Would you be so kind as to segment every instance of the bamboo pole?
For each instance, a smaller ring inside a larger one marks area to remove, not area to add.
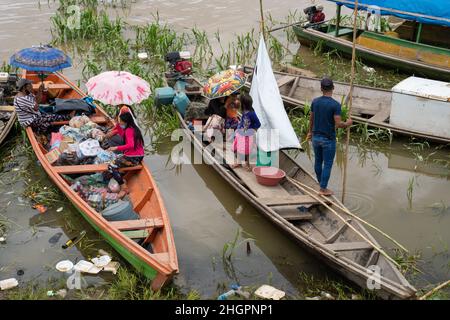
[[[263,4],[263,0],[259,0],[260,4],[260,8],[261,22],[260,21],[261,27],[261,31],[265,42],[267,39],[266,40],[265,25],[264,15]]]
[[[419,298],[419,300],[424,300],[426,299],[433,294],[438,291],[449,285],[450,285],[450,280],[447,281],[443,283],[431,290],[427,293]]]
[[[366,221],[355,214],[351,212],[344,206],[336,202],[332,202],[333,205],[340,209],[360,222],[372,228],[388,239],[390,240],[400,248],[406,252],[409,253],[409,251],[402,245],[397,241],[377,227]],[[288,178],[290,181],[296,185],[298,184],[300,185],[304,188],[308,189],[312,192],[314,192],[324,199],[326,199],[323,195],[319,195],[316,190],[294,179],[290,178]]]
[[[355,0],[354,14],[353,29],[352,55],[351,68],[351,76],[349,96],[348,107],[349,105],[348,112],[348,117],[351,117],[352,106],[353,100],[353,93],[355,73],[356,48],[357,23],[358,5],[358,0]],[[346,144],[345,151],[343,179],[342,188],[342,203],[344,203],[345,199],[346,185],[347,175],[348,153],[350,137],[350,127],[347,127],[346,132]]]
[[[358,235],[372,246],[387,259],[397,266],[397,268],[401,266],[392,258],[380,247],[378,246],[372,241],[365,236],[359,231],[349,223],[338,213],[325,202],[313,193],[302,187],[300,183],[291,178],[287,179],[292,182],[292,183],[300,188],[309,195],[328,209],[333,213],[344,223]]]

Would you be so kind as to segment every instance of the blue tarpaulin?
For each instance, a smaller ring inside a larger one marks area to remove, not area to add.
[[[376,11],[380,11],[381,15],[390,15],[399,17],[404,19],[417,21],[428,24],[436,24],[450,27],[450,0],[358,0],[358,9],[363,10]],[[354,8],[355,0],[328,0],[345,6],[352,9]]]

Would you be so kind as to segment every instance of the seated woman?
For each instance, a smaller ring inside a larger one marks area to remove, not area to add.
[[[123,107],[120,112],[119,117],[119,122],[113,130],[107,135],[114,135],[116,134],[122,137],[125,143],[124,145],[116,146],[108,148],[108,151],[118,152],[122,153],[114,162],[110,169],[110,172],[115,179],[121,186],[124,185],[124,181],[118,170],[120,168],[139,165],[144,157],[144,142],[142,134],[140,130],[136,124],[133,116],[129,109]]]
[[[240,108],[240,102],[237,91],[227,98],[225,105],[226,111],[225,129],[237,129],[239,123],[238,112]]]
[[[237,93],[234,93],[228,97],[225,104],[226,110],[226,118],[224,127],[225,131],[225,142],[232,142],[234,138],[234,132],[237,128],[239,123],[239,118],[238,114],[241,104]],[[225,150],[226,145],[225,143],[224,148]]]
[[[18,83],[18,92],[14,99],[14,104],[18,117],[19,122],[24,128],[31,126],[33,130],[39,133],[46,133],[51,126],[52,122],[68,120],[71,118],[71,115],[63,115],[43,113],[39,112],[39,104],[41,101],[44,88],[43,83],[39,88],[37,95],[35,96],[33,92],[32,82],[27,79],[20,79]]]

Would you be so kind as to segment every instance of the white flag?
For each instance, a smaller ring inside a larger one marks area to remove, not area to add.
[[[261,35],[256,63],[250,93],[253,100],[253,107],[261,123],[261,126],[257,134],[257,143],[259,148],[266,152],[287,148],[300,148],[300,143],[297,137],[286,112],[272,68],[271,61],[266,48],[264,39]]]

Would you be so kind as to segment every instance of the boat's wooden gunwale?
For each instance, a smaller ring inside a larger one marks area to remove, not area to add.
[[[4,127],[1,133],[0,134],[0,145],[4,142],[7,136],[8,136],[12,129],[17,118],[17,114],[14,110],[10,118]]]

